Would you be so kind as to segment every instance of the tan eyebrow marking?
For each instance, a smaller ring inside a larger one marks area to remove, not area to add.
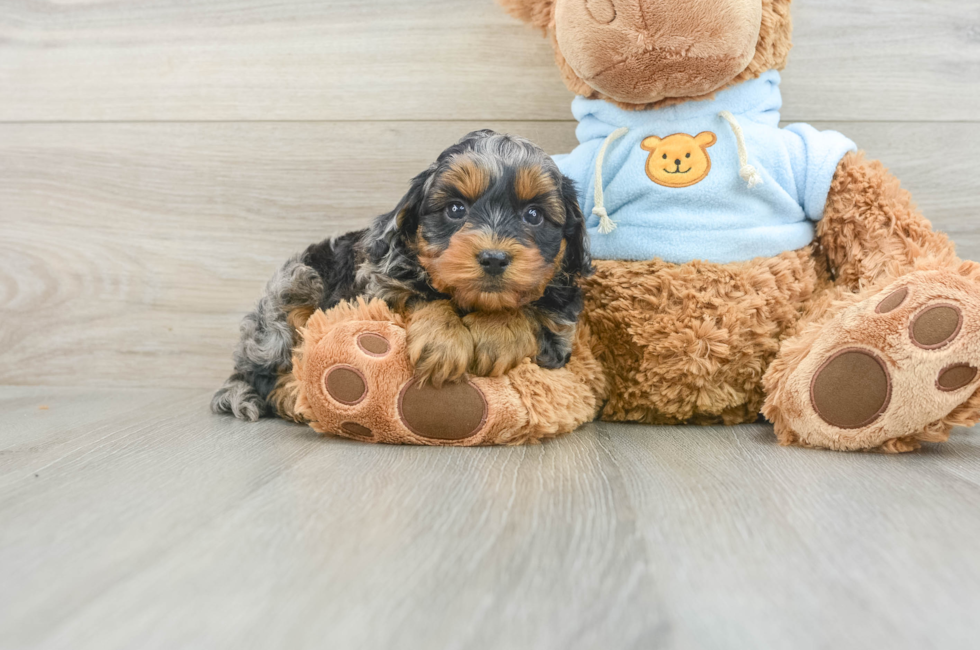
[[[524,201],[529,201],[539,196],[549,193],[554,192],[556,188],[550,176],[544,173],[542,169],[536,165],[532,167],[520,167],[516,172],[514,185],[516,194],[519,200]]]
[[[475,201],[489,188],[490,174],[468,158],[463,158],[452,162],[442,177],[441,181],[443,185],[451,185],[464,197],[470,201]]]
[[[536,198],[543,197],[542,204],[547,210],[552,219],[560,223],[564,223],[565,215],[564,206],[559,196],[558,190],[551,176],[543,171],[539,166],[520,167],[515,175],[514,188],[518,199],[523,202],[530,201]]]

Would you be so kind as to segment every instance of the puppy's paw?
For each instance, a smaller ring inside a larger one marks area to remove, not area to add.
[[[415,312],[407,329],[407,343],[409,358],[415,368],[416,375],[422,384],[430,383],[437,388],[447,381],[454,382],[463,378],[472,359],[474,347],[473,337],[452,308],[447,302],[442,301],[428,304]]]
[[[541,328],[538,338],[539,349],[534,361],[539,367],[551,370],[563,368],[571,359],[572,343],[575,333],[575,324],[553,324],[552,328],[546,327]]]
[[[267,401],[272,410],[282,419],[299,423],[307,423],[306,418],[297,411],[297,401],[299,390],[299,384],[292,372],[281,372],[275,386],[268,396]]]
[[[538,351],[536,326],[524,313],[515,311],[502,311],[498,312],[474,312],[465,316],[463,320],[473,337],[474,349],[473,357],[469,367],[472,373],[479,376],[500,376],[517,366],[526,358],[535,356]]]
[[[230,414],[241,420],[255,422],[265,415],[267,410],[265,401],[255,390],[250,383],[246,382],[238,373],[230,377],[225,383],[214,395],[211,402],[211,411],[217,414]]]

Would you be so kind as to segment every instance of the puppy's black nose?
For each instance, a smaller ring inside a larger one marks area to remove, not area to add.
[[[498,250],[484,250],[479,253],[477,257],[478,261],[486,274],[493,276],[502,275],[511,262],[511,257],[508,253]]]
[[[676,159],[675,162],[675,164],[679,166],[681,164],[681,160],[680,159]]]

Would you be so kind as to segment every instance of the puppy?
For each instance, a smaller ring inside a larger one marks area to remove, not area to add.
[[[214,396],[211,410],[249,420],[272,414],[295,421],[295,397],[287,388],[291,370],[291,350],[298,341],[298,331],[317,308],[327,310],[342,301],[362,297],[383,299],[391,308],[408,314],[407,339],[409,355],[421,380],[437,386],[461,379],[467,372],[483,376],[499,376],[529,357],[544,368],[560,368],[569,361],[576,322],[583,305],[577,279],[592,272],[585,226],[573,184],[541,149],[525,139],[484,130],[468,134],[413,180],[409,190],[394,210],[377,218],[369,228],[326,240],[289,259],[270,281],[256,308],[244,318],[234,360],[235,371]]]

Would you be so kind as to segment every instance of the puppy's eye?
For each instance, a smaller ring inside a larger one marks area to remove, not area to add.
[[[528,224],[533,226],[540,225],[543,220],[543,211],[536,206],[529,206],[524,211],[522,217],[523,221]]]
[[[666,155],[668,154],[663,154],[663,159],[665,159],[666,160],[668,156]]]
[[[451,219],[461,219],[466,215],[467,209],[466,205],[459,201],[452,201],[447,206],[445,210],[446,215]]]
[[[689,154],[688,152],[686,155],[686,158],[690,158],[691,156],[690,152]]]

